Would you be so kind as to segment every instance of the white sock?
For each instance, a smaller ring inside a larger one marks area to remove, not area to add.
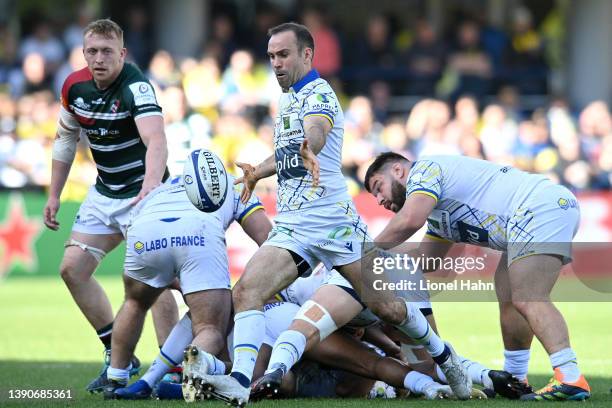
[[[120,368],[108,367],[107,372],[107,379],[125,383],[127,383],[129,379],[129,372],[132,366],[131,362],[130,364],[127,368],[121,369]]]
[[[463,365],[466,369],[472,380],[474,384],[482,385],[484,388],[493,389],[493,383],[491,379],[488,375],[490,370],[486,367],[475,361],[470,360],[464,357],[460,356]]]
[[[273,371],[279,368],[281,368],[285,374],[299,361],[305,349],[307,341],[306,337],[300,332],[293,330],[286,330],[279,336],[274,345],[266,373]]]
[[[573,350],[569,347],[549,355],[550,359],[553,369],[558,368],[563,375],[563,382],[569,383],[573,383],[579,380],[581,374],[577,364],[577,359],[575,354]]]
[[[207,374],[214,375],[221,375],[225,374],[226,367],[224,362],[220,360],[215,356],[207,352],[203,353],[203,357],[207,359],[208,366],[208,370]]]
[[[181,364],[184,350],[191,342],[193,337],[191,320],[186,313],[181,320],[175,325],[162,347],[158,355],[146,373],[141,377],[152,389],[169,370]]]
[[[445,350],[445,344],[430,326],[427,320],[418,307],[417,307],[411,302],[405,302],[407,311],[407,316],[405,321],[401,325],[395,326],[401,331],[410,337],[418,343],[424,345],[432,357],[437,357],[443,354]]]
[[[520,380],[526,380],[527,378],[529,361],[530,357],[530,349],[524,349],[522,350],[504,350],[504,370],[508,372],[513,375]]]
[[[234,320],[234,344],[233,349],[234,353],[233,366],[231,375],[239,381],[243,387],[249,387],[259,350],[263,341],[265,334],[265,317],[263,312],[258,310],[250,310],[242,312],[236,314]]]
[[[427,387],[436,383],[431,377],[416,371],[411,371],[405,376],[404,381],[404,388],[405,388],[416,394],[423,394],[423,390]]]

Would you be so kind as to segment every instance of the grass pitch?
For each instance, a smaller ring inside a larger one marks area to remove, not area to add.
[[[10,279],[0,283],[0,406],[39,407],[49,406],[94,407],[136,406],[159,407],[184,406],[184,402],[152,401],[103,401],[101,395],[90,395],[83,390],[86,384],[97,375],[102,359],[102,348],[94,332],[80,313],[60,278],[23,279]],[[593,397],[580,407],[595,406],[612,407],[612,327],[611,323],[612,303],[558,303],[568,323],[573,346],[578,356],[580,366],[592,388]],[[500,368],[503,363],[503,348],[498,324],[497,305],[492,303],[435,303],[434,308],[442,337],[449,340],[464,355],[493,368]],[[256,407],[303,407],[307,408],[366,407],[432,407],[456,405],[511,407],[525,403],[499,399],[467,402],[405,400],[289,400],[258,403]],[[9,400],[9,389],[38,389],[71,390],[73,400]],[[539,344],[534,344],[530,366],[530,382],[537,387],[544,386],[551,374],[548,358]],[[154,359],[158,350],[150,318],[136,351],[145,365]],[[121,278],[114,277],[99,279],[110,297],[115,310],[119,307],[123,294]],[[205,402],[210,407],[222,407],[221,403]],[[570,406],[577,403],[563,403]]]

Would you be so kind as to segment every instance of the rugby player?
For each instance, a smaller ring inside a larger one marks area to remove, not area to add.
[[[230,277],[225,240],[225,231],[234,220],[238,221],[246,233],[259,245],[264,242],[272,226],[255,195],[244,205],[240,200],[240,188],[230,186],[227,196],[221,208],[213,213],[205,213],[196,209],[189,200],[180,177],[176,177],[150,193],[134,211],[133,219],[128,229],[124,279],[125,289],[125,300],[116,317],[112,342],[111,364],[107,373],[109,384],[105,390],[105,398],[132,398],[134,389],[121,390],[127,385],[130,360],[141,333],[146,313],[159,295],[178,278],[182,294],[189,309],[194,337],[186,354],[202,354],[209,359],[204,362],[210,373],[225,373],[225,364],[216,357],[224,348],[231,311]],[[187,385],[184,393],[187,400],[194,400],[193,387]],[[183,370],[188,374],[194,369],[189,359]],[[152,391],[141,383],[139,387],[142,395]],[[228,177],[231,184],[233,178]]]
[[[273,229],[264,245],[256,252],[233,291],[235,314],[233,365],[230,375],[214,376],[203,373],[192,373],[207,395],[241,406],[248,402],[254,365],[265,334],[265,317],[262,309],[265,302],[280,290],[321,262],[329,269],[335,268],[356,287],[361,278],[361,260],[363,243],[367,240],[367,229],[355,209],[341,171],[341,156],[344,120],[342,110],[334,92],[312,67],[314,48],[312,36],[306,27],[295,23],[285,23],[269,30],[268,56],[282,91],[274,133],[274,154],[256,167],[245,164],[239,164],[245,174],[236,181],[245,184],[242,200],[248,199],[258,180],[276,174],[278,179],[277,212]],[[369,305],[379,317],[423,344],[444,371],[455,394],[462,399],[470,398],[471,381],[457,355],[437,335],[415,305],[387,294],[382,294]],[[290,331],[287,342],[303,350],[324,339],[331,332],[322,332],[308,339],[298,331]],[[316,326],[318,322],[328,322],[331,318],[329,312],[317,304],[312,304],[302,317]],[[273,369],[286,374],[286,367],[278,366]],[[302,356],[294,355],[296,362]]]
[[[489,247],[504,252],[495,275],[495,284],[500,307],[500,320],[506,353],[520,353],[527,356],[534,333],[549,355],[555,376],[546,387],[520,398],[528,400],[583,400],[590,397],[590,388],[578,367],[576,355],[570,345],[568,330],[564,318],[550,300],[549,296],[563,266],[571,261],[571,242],[579,226],[580,210],[575,196],[564,187],[553,183],[544,176],[529,174],[510,167],[461,156],[432,156],[411,162],[399,154],[388,152],[378,156],[366,172],[365,187],[376,199],[378,203],[396,214],[375,240],[379,247],[390,248],[404,242],[427,223],[427,234],[421,247],[428,256],[444,257],[454,241]],[[518,373],[510,363],[505,365],[506,371],[526,377],[528,357]]]
[[[105,19],[92,22],[84,30],[83,51],[87,67],[70,74],[63,84],[57,134],[53,149],[52,172],[47,202],[44,208],[44,224],[53,231],[60,227],[56,218],[60,205],[60,196],[74,159],[78,138],[83,135],[88,141],[98,173],[95,185],[91,187],[76,216],[60,268],[61,276],[81,311],[96,331],[105,348],[105,365],[99,376],[87,386],[88,391],[100,391],[105,387],[113,322],[113,315],[111,305],[103,289],[92,276],[96,267],[103,257],[123,240],[129,212],[133,206],[169,176],[166,166],[167,150],[163,118],[152,86],[136,66],[125,62],[126,50],[123,43],[123,31],[114,21]],[[159,300],[164,303],[155,318],[159,344],[163,343],[178,317],[177,307],[171,294],[167,293]],[[134,359],[134,373],[140,364]]]

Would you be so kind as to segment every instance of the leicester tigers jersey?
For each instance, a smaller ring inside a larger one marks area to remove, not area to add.
[[[125,198],[136,196],[140,189],[144,178],[146,148],[137,130],[135,119],[153,115],[161,115],[161,109],[157,102],[153,87],[137,67],[126,62],[121,72],[114,82],[105,90],[98,89],[88,68],[73,72],[64,82],[61,95],[62,108],[74,116],[82,128],[81,135],[86,136],[98,171],[98,175],[95,186],[98,192],[110,198]],[[167,169],[164,180],[168,177]]]
[[[316,71],[312,70],[303,78],[291,87],[289,91],[281,95],[274,131],[274,145],[277,176],[278,180],[277,201],[277,211],[280,217],[287,212],[332,204],[350,199],[345,181],[341,171],[341,158],[344,122],[343,112],[333,90],[325,80],[321,79]],[[311,174],[304,168],[300,152],[300,146],[305,136],[303,124],[305,118],[313,115],[324,117],[331,123],[332,129],[327,136],[326,143],[317,156],[320,167],[320,186],[313,187]]]
[[[545,176],[526,173],[509,166],[503,166],[482,160],[461,156],[429,156],[416,161],[410,170],[406,185],[406,196],[416,193],[429,195],[436,200],[436,204],[427,221],[428,235],[456,242],[464,242],[493,248],[499,250],[505,250],[510,234],[515,233],[519,235],[511,238],[521,241],[520,231],[508,231],[508,221],[519,214],[526,199],[538,189],[551,183]],[[522,209],[528,214],[528,209]]]

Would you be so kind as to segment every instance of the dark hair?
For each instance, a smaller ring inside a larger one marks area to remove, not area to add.
[[[287,31],[291,31],[295,34],[297,42],[298,50],[301,51],[305,48],[311,48],[314,55],[314,41],[312,36],[310,32],[306,26],[293,22],[289,22],[287,23],[283,23],[269,29],[267,34],[270,37],[276,34]]]
[[[109,19],[99,19],[88,24],[83,31],[83,35],[86,36],[90,33],[100,35],[106,38],[111,39],[115,37],[120,40],[121,44],[123,44],[123,31],[119,25],[113,21]]]
[[[384,152],[377,156],[373,162],[368,168],[366,172],[364,183],[365,187],[368,192],[371,192],[369,184],[371,177],[378,173],[382,171],[389,165],[398,162],[410,162],[407,158],[400,154],[392,152]]]

